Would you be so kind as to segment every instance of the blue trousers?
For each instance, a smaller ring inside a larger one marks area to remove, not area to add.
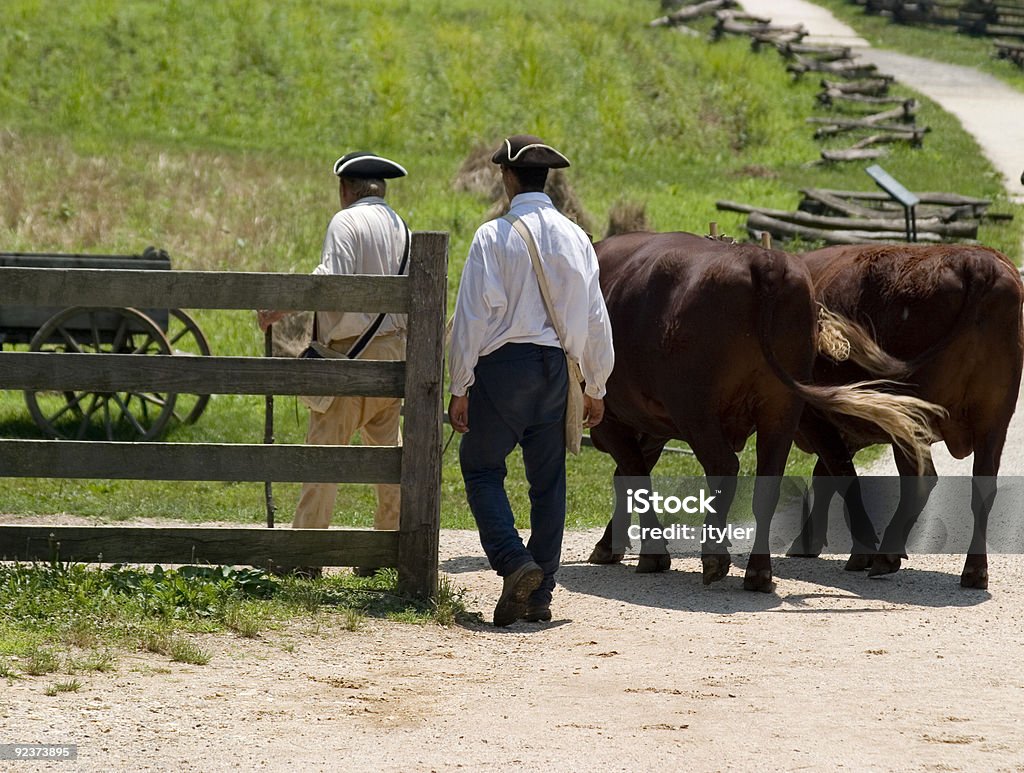
[[[469,429],[460,442],[460,462],[469,504],[479,530],[482,546],[492,567],[500,576],[507,576],[532,559],[544,570],[543,582],[530,601],[549,604],[560,559],[566,504],[564,425],[568,379],[563,350],[534,344],[508,344],[480,359],[475,369],[475,381],[469,391],[468,419]],[[507,474],[506,459],[517,445],[521,445],[531,504],[530,519],[531,536],[526,546],[515,527],[513,512],[503,485]]]

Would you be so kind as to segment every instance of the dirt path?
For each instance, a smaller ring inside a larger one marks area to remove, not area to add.
[[[990,592],[962,592],[957,586],[960,557],[913,557],[910,569],[884,580],[843,572],[838,560],[776,560],[778,594],[746,594],[739,569],[715,587],[701,587],[696,559],[679,559],[667,575],[635,575],[629,567],[592,567],[583,563],[597,533],[570,532],[552,623],[452,628],[371,622],[361,631],[346,631],[338,624],[298,623],[253,641],[226,635],[199,637],[215,658],[205,667],[169,663],[165,657],[138,654],[121,657],[117,672],[85,677],[81,692],[45,697],[46,677],[20,679],[0,688],[0,740],[79,744],[79,759],[62,770],[361,770],[416,771],[465,769],[614,770],[656,769],[719,770],[1024,770],[1020,728],[1024,718],[1024,677],[1018,667],[1024,629],[1021,561],[995,556]],[[499,582],[485,567],[475,532],[444,532],[441,543],[442,569],[468,591],[469,604],[489,617]]]

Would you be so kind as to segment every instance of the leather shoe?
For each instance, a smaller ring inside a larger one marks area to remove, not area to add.
[[[529,622],[549,622],[552,618],[550,604],[546,603],[535,603],[531,602],[527,606],[525,611],[522,616],[523,620]]]
[[[533,561],[529,561],[504,578],[502,593],[494,610],[493,623],[496,627],[504,627],[512,624],[522,617],[526,609],[530,595],[539,587],[543,580],[543,569]]]

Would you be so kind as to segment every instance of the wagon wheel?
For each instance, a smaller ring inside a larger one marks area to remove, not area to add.
[[[151,440],[158,437],[173,414],[176,395],[172,393],[123,391],[109,392],[74,391],[52,392],[24,391],[26,402],[33,418],[42,431],[53,437],[78,440],[104,437],[110,440]],[[170,355],[171,347],[166,337],[152,319],[133,308],[89,308],[75,307],[64,310],[52,317],[37,331],[29,345],[29,351],[59,353],[102,353]]]
[[[210,356],[211,352],[208,342],[198,324],[190,315],[179,309],[170,309],[167,336],[173,355]],[[198,395],[178,393],[174,408],[174,418],[184,424],[191,424],[198,420],[209,402],[210,395]]]

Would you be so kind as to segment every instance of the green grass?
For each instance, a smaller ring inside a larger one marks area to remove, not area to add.
[[[775,51],[751,52],[746,41],[734,38],[715,44],[644,26],[661,11],[657,2],[520,3],[459,0],[452,2],[285,2],[163,3],[95,1],[62,4],[7,1],[0,36],[0,243],[6,250],[138,252],[150,243],[168,249],[174,269],[308,272],[317,261],[324,228],[338,202],[332,160],[352,148],[371,148],[404,163],[411,175],[394,183],[388,196],[415,229],[450,232],[449,309],[470,239],[491,203],[453,189],[451,180],[472,148],[518,131],[538,132],[574,160],[568,178],[601,235],[610,206],[621,200],[643,202],[655,229],[704,232],[712,219],[727,233],[742,237],[744,216],[715,211],[717,198],[794,209],[802,186],[873,189],[860,166],[808,167],[821,150],[804,118],[815,113],[816,79],[791,80]],[[41,514],[69,512],[111,521],[148,517],[261,523],[265,517],[261,484],[7,479],[0,494],[0,513]],[[994,171],[956,121],[925,101],[919,119],[933,128],[922,149],[894,148],[884,166],[914,190],[946,190],[993,198],[998,211],[1021,211],[1007,202]],[[197,425],[172,428],[169,442],[261,442],[263,434],[263,397],[215,396]],[[588,449],[568,462],[569,527],[603,525],[610,510],[612,461]],[[257,355],[263,347],[252,313],[205,311],[196,314],[216,354]],[[472,528],[453,445],[445,454],[442,483],[442,526]],[[345,486],[340,494],[334,523],[370,527],[375,502],[371,486]],[[0,394],[0,436],[39,437],[19,393]],[[275,433],[279,442],[301,442],[306,413],[290,398],[277,398]],[[1020,259],[1020,228],[1016,223],[982,227],[980,239]],[[520,458],[515,454],[509,468],[509,498],[519,514],[529,506]],[[300,487],[285,483],[274,487],[280,521],[290,520]],[[700,472],[690,456],[666,455],[657,474],[688,475]],[[794,450],[787,473],[809,473],[808,458]],[[743,454],[742,473],[753,473],[753,453]]]
[[[74,564],[0,564],[0,677],[9,679],[62,672],[73,675],[107,672],[116,669],[118,653],[133,649],[160,654],[172,661],[198,665],[208,664],[213,657],[201,638],[209,633],[231,633],[247,639],[259,639],[293,619],[311,618],[319,625],[332,623],[344,629],[357,630],[371,617],[447,625],[478,619],[464,607],[462,591],[443,581],[436,599],[428,605],[397,594],[397,572],[389,569],[372,578],[358,578],[348,573],[328,575],[316,580],[271,577],[259,570],[220,567],[142,568],[115,566],[103,568]]]
[[[82,688],[82,684],[77,678],[74,678],[54,683],[50,685],[45,689],[44,693],[48,696],[52,697],[65,692],[77,692]]]

